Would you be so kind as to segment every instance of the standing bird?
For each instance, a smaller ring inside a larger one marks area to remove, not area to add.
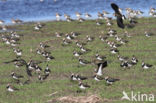
[[[123,17],[122,19],[123,15],[120,13],[119,8],[115,3],[111,3],[111,6],[114,11],[115,11],[115,15],[117,18],[117,23],[118,27],[122,28],[123,30],[125,27],[125,25],[123,23]]]

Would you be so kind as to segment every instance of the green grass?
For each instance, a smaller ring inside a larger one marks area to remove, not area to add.
[[[34,31],[33,28],[34,24],[14,25],[8,27],[13,28],[21,31],[16,32],[22,35],[19,47],[23,50],[23,58],[28,62],[31,57],[35,60],[46,60],[41,56],[36,54],[35,51],[41,41],[46,43],[51,46],[47,50],[51,52],[56,59],[49,62],[49,66],[52,72],[48,79],[41,83],[38,81],[36,73],[31,79],[31,83],[27,85],[21,86],[16,84],[9,75],[13,71],[19,74],[23,74],[25,78],[21,81],[23,81],[29,78],[25,72],[25,67],[17,68],[12,64],[7,65],[2,62],[6,61],[11,60],[17,56],[13,52],[12,47],[6,45],[2,42],[0,42],[0,79],[0,103],[44,103],[48,100],[54,99],[65,96],[72,95],[77,96],[91,94],[95,94],[102,98],[102,99],[106,98],[114,101],[110,101],[115,103],[132,103],[128,101],[121,101],[120,99],[122,96],[122,91],[124,90],[129,93],[133,90],[135,92],[148,93],[146,94],[152,93],[156,95],[156,84],[155,80],[156,72],[155,68],[156,62],[156,32],[155,34],[156,24],[156,19],[152,18],[141,18],[143,19],[138,19],[138,23],[135,27],[130,29],[126,28],[126,29],[133,37],[125,39],[129,41],[126,45],[123,45],[118,48],[122,56],[127,56],[130,58],[134,55],[139,59],[139,63],[131,68],[132,69],[122,70],[120,67],[120,63],[117,59],[117,55],[113,55],[109,53],[109,48],[106,43],[98,40],[99,35],[105,35],[108,27],[106,27],[105,22],[102,26],[98,26],[95,24],[95,20],[89,20],[82,23],[75,21],[69,23],[64,21],[60,22],[44,22],[45,26],[39,31]],[[84,46],[92,50],[90,52],[85,54],[81,57],[86,57],[86,59],[91,61],[93,57],[97,51],[102,55],[106,55],[109,62],[108,66],[104,70],[104,76],[108,76],[116,78],[120,78],[120,81],[115,83],[111,86],[106,86],[105,81],[97,82],[90,78],[89,80],[83,81],[92,86],[91,88],[81,93],[75,93],[78,89],[78,83],[72,83],[69,79],[71,72],[80,74],[86,76],[90,77],[93,75],[95,66],[91,65],[81,66],[78,69],[78,59],[72,56],[73,50],[80,50],[76,46],[74,42],[68,46],[61,46],[62,42],[62,38],[58,38],[55,36],[55,32],[69,33],[72,31],[82,34],[76,38],[82,42],[85,42],[86,35],[95,36],[95,41],[87,43],[88,44]],[[155,66],[152,69],[144,71],[141,68],[141,62],[144,61]],[[11,93],[6,91],[6,85],[10,83],[21,90]],[[118,34],[121,38],[124,31],[117,27],[115,21],[112,22],[115,24],[111,27],[117,31]],[[144,32],[146,30],[154,34],[153,36],[149,38],[145,37]],[[44,69],[46,67],[47,61],[39,65]],[[57,91],[59,92],[55,95],[50,97],[48,95]],[[110,40],[115,41],[115,38],[109,38]],[[30,49],[33,49],[33,53],[30,52]],[[6,32],[2,34],[7,34]]]

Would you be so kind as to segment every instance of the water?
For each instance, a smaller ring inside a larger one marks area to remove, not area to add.
[[[20,19],[24,21],[36,21],[51,20],[55,20],[55,16],[56,12],[57,12],[63,15],[65,13],[69,14],[72,18],[76,18],[75,16],[75,12],[85,13],[86,12],[90,13],[93,17],[93,19],[97,17],[97,13],[98,11],[102,12],[102,10],[105,10],[113,13],[113,11],[110,6],[110,2],[111,4],[113,2],[118,4],[120,8],[124,9],[128,7],[135,9],[139,9],[145,12],[143,16],[147,16],[148,15],[148,11],[151,6],[154,7],[156,7],[156,0],[56,0],[56,2],[52,0],[44,0],[44,2],[40,2],[40,0],[11,0],[3,1],[1,0],[0,3],[0,20],[2,20],[6,22],[6,23],[10,23],[12,18],[15,19]]]

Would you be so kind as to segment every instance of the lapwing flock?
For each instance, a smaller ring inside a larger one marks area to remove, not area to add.
[[[85,47],[85,45],[89,45],[92,41],[94,41],[96,37],[93,37],[89,35],[86,36],[86,42],[84,43],[80,42],[82,41],[77,40],[77,37],[82,34],[73,31],[70,33],[59,33],[59,31],[55,33],[56,37],[62,40],[62,45],[63,47],[70,46],[71,43],[73,43],[76,45],[74,46],[79,48],[79,52],[75,49],[73,52],[73,58],[77,58],[78,68],[81,68],[81,66],[91,65],[95,65],[98,67],[93,71],[94,73],[92,77],[87,77],[80,75],[82,74],[74,73],[70,73],[72,74],[68,76],[72,83],[73,82],[75,81],[81,90],[83,90],[91,87],[91,83],[90,85],[82,82],[85,80],[91,78],[98,82],[103,81],[105,81],[106,85],[111,86],[115,81],[116,83],[120,82],[120,78],[111,77],[107,76],[104,77],[104,75],[103,71],[109,64],[108,59],[107,61],[107,56],[98,54],[98,52],[92,56],[96,59],[88,61],[82,56],[88,52],[92,52],[92,50]],[[4,64],[8,65],[12,62],[14,64],[16,68],[25,67],[25,71],[29,77],[30,78],[31,78],[36,74],[38,75],[38,79],[41,83],[47,79],[52,73],[51,74],[51,70],[49,67],[49,62],[52,60],[56,61],[55,60],[55,56],[51,54],[51,52],[46,51],[46,47],[47,48],[51,47],[44,42],[44,41],[39,43],[37,48],[36,49],[36,54],[37,54],[44,57],[46,61],[37,61],[32,59],[34,58],[30,58],[28,62],[22,57],[23,53],[19,46],[20,42],[20,38],[24,35],[20,35],[13,31],[12,31],[6,35],[2,35],[1,38],[3,42],[7,45],[11,46],[13,49],[13,51],[16,55],[15,59],[6,61],[4,61]],[[105,20],[108,28],[108,32],[105,36],[99,35],[101,36],[97,37],[100,41],[108,45],[110,53],[117,58],[120,63],[121,68],[126,69],[130,68],[133,66],[139,64],[137,63],[142,61],[142,62],[141,66],[143,70],[149,69],[153,67],[153,66],[154,65],[145,63],[143,60],[138,60],[135,54],[130,57],[125,57],[121,55],[120,56],[120,51],[118,49],[119,47],[128,43],[129,41],[117,35],[117,31],[111,28],[111,25],[113,25],[112,21],[112,17],[107,17],[107,15],[111,13],[108,12],[103,10],[102,12],[98,12],[97,14],[98,18],[95,21],[95,25],[99,26],[104,24],[99,20]],[[126,12],[127,14],[126,16],[122,14],[122,9],[119,8],[117,4],[111,2],[111,6],[114,11],[114,14],[113,14],[116,18],[117,25],[123,32],[124,30],[124,36],[127,38],[133,37],[125,30],[125,28],[134,27],[137,22],[137,18],[141,17],[141,15],[145,12],[143,12],[139,10],[134,10],[130,8],[126,8]],[[21,74],[19,74],[15,72],[11,72],[10,74],[10,78],[11,78],[18,84],[22,86],[31,83],[31,80],[29,79],[23,82],[21,80],[26,77]],[[77,21],[82,22],[92,17],[89,13],[85,13],[84,15],[86,19],[82,18],[82,14],[78,12],[76,12]],[[10,83],[9,82],[6,86],[6,90],[10,92],[13,92],[18,90],[20,90],[16,88]],[[36,23],[33,29],[36,31],[40,31],[45,26],[40,23]],[[149,16],[156,17],[156,15],[155,8],[150,8],[149,12]],[[69,22],[75,21],[68,14],[64,14],[64,17],[68,23]],[[19,24],[23,22],[23,21],[18,19],[16,20],[12,19],[12,23],[15,24]],[[56,13],[56,19],[57,21],[61,21],[61,17],[62,15],[58,13]],[[38,65],[41,63],[46,63],[47,67],[43,69],[43,68]],[[151,34],[146,31],[145,32],[145,36],[148,38],[152,36]],[[111,37],[115,38],[116,41],[111,41],[107,39]],[[2,26],[2,30],[7,30],[7,26]],[[125,19],[129,21],[129,24],[124,24]],[[0,21],[0,25],[4,24],[5,22],[1,20]]]

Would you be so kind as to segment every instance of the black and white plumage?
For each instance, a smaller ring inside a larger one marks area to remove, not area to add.
[[[145,32],[145,36],[147,37],[151,37],[152,35],[152,34],[147,32],[146,30]]]
[[[86,88],[90,88],[90,85],[82,83],[83,82],[79,82],[79,88],[85,90]]]
[[[40,75],[39,73],[38,78],[38,80],[42,81],[46,79],[48,78],[46,77],[50,76],[46,74],[44,75]]]
[[[19,90],[19,89],[16,88],[9,84],[6,86],[7,91],[12,92]]]
[[[49,45],[43,44],[41,41],[40,46],[40,47],[44,49],[50,47]]]
[[[123,61],[122,63],[121,61],[120,67],[125,68],[129,67],[128,66],[128,62],[127,61]]]
[[[44,73],[48,75],[49,73],[50,75],[51,71],[49,68],[48,63],[44,71]]]
[[[106,83],[109,85],[111,85],[115,82],[121,80],[119,79],[110,78],[108,77],[109,76],[105,77]]]
[[[55,57],[54,57],[50,55],[45,57],[47,61],[49,61],[53,59],[55,59]]]
[[[75,75],[78,81],[85,80],[89,78],[82,76],[78,74]]]
[[[67,34],[65,34],[66,38],[66,39],[70,40],[74,39],[71,35]]]
[[[111,48],[110,51],[112,54],[115,54],[119,52],[119,50],[115,48]]]
[[[128,59],[128,57],[125,57],[118,55],[118,60],[120,61],[124,61]]]
[[[56,37],[60,38],[60,36],[61,38],[63,34],[61,33],[55,32]]]
[[[106,59],[106,56],[101,56],[98,54],[95,55],[95,56],[97,60],[104,61],[102,60]]]
[[[90,42],[94,40],[94,37],[92,37],[88,35],[86,36],[87,42]]]
[[[71,32],[71,36],[74,38],[78,37],[79,33],[73,32]]]
[[[133,64],[137,64],[138,60],[133,54],[131,61]]]
[[[35,70],[38,74],[39,73],[43,70],[42,69],[40,66],[36,65],[35,66]]]
[[[81,65],[85,65],[90,63],[90,62],[81,58],[79,58],[79,62]]]
[[[125,27],[125,25],[123,23],[123,17],[122,19],[123,15],[120,13],[119,8],[115,3],[111,3],[111,6],[114,11],[115,11],[115,15],[117,18],[117,23],[118,27],[122,28],[123,30]]]
[[[102,37],[100,34],[99,38],[101,41],[105,41],[108,37]]]
[[[71,80],[73,81],[77,81],[78,80],[75,74],[72,73],[70,77]]]
[[[80,46],[80,50],[83,52],[89,52],[91,50],[89,49],[88,49],[82,46]]]
[[[11,75],[13,79],[18,80],[21,78],[24,78],[24,76],[16,74],[15,72],[12,72]]]
[[[64,38],[63,39],[63,44],[61,45],[65,46],[63,45],[68,45],[72,43],[72,42]]]
[[[101,62],[97,64],[98,68],[97,67],[96,75],[101,76],[103,75],[103,68],[106,67],[107,67],[107,61],[103,61],[105,62]]]
[[[75,57],[78,57],[83,54],[80,52],[74,51],[73,54]]]
[[[100,26],[100,25],[104,24],[103,23],[97,20],[96,21],[96,25]]]
[[[97,75],[94,75],[94,80],[99,81],[103,80],[105,79]]]
[[[154,65],[147,64],[143,62],[142,63],[142,68],[144,69],[148,69],[152,67]]]

